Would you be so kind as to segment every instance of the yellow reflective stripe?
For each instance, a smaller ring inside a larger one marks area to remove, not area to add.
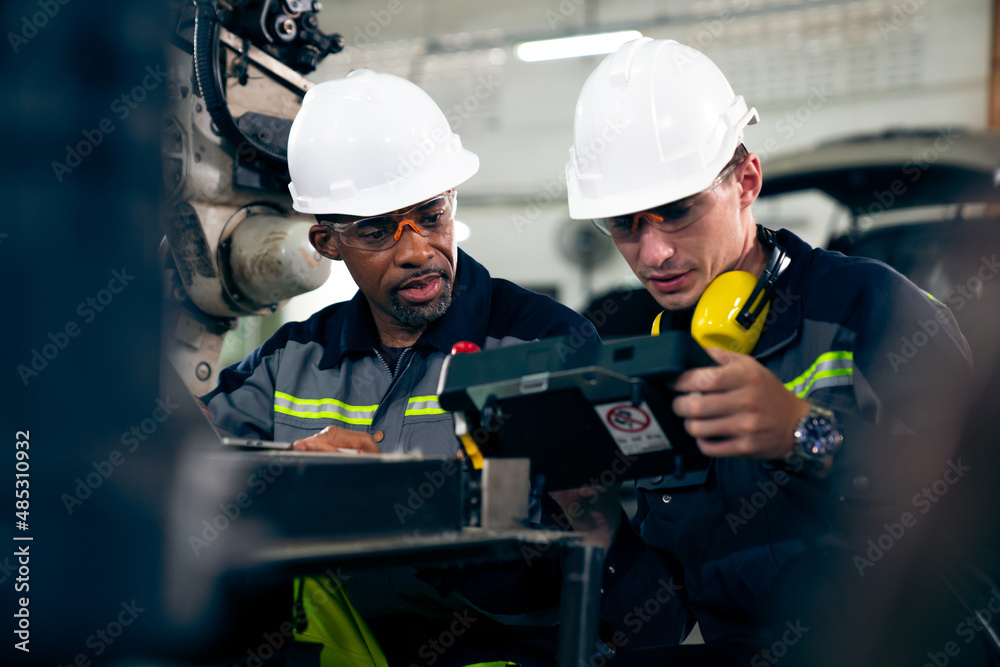
[[[439,414],[446,414],[448,411],[441,409],[439,402],[439,397],[435,395],[421,396],[411,397],[408,401],[409,406],[405,411],[404,416],[430,415]]]
[[[283,392],[275,392],[274,412],[309,419],[333,419],[349,424],[370,425],[379,406],[375,405],[365,406],[353,406],[333,398],[315,399],[302,399]]]
[[[810,391],[810,390],[817,381],[827,378],[840,376],[853,375],[853,368],[837,368],[818,372],[810,381],[806,387],[801,391],[796,393],[797,397],[804,398]],[[829,383],[821,383],[822,387]]]
[[[809,369],[793,380],[785,384],[785,387],[789,389],[804,382],[809,376],[813,374],[818,366],[825,362],[837,360],[842,360],[846,359],[853,360],[853,352],[849,351],[837,351],[825,353],[819,356]]]
[[[318,419],[331,418],[345,423],[365,425],[369,425],[373,423],[373,418],[363,418],[349,417],[337,412],[323,411],[309,412],[292,410],[283,406],[275,405],[274,408],[275,412],[303,418]]]
[[[275,398],[282,398],[298,405],[323,405],[330,404],[345,408],[347,410],[359,412],[369,411],[373,412],[378,409],[379,405],[361,406],[353,406],[333,398],[315,399],[303,399],[295,397],[283,392],[275,391]]]
[[[803,398],[809,393],[811,389],[832,384],[842,384],[842,381],[834,382],[820,382],[820,386],[813,386],[820,380],[833,377],[853,375],[853,351],[832,351],[820,355],[812,365],[802,374],[793,380],[783,385],[797,396]]]

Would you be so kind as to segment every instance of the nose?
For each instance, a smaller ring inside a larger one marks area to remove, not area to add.
[[[430,238],[422,236],[419,228],[411,220],[405,220],[400,223],[395,236],[398,240],[393,249],[396,264],[400,266],[422,266],[434,256],[434,249],[430,243]],[[405,226],[410,226],[410,233],[405,233]]]
[[[647,223],[641,225],[639,241],[639,261],[641,266],[658,267],[671,258],[676,252],[675,246],[668,234]]]

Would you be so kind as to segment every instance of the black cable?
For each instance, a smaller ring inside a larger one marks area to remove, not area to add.
[[[222,91],[221,77],[218,67],[219,25],[215,0],[198,0],[195,19],[193,51],[196,82],[209,114],[220,135],[234,145],[237,149],[237,157],[241,154],[244,146],[249,146],[254,152],[251,159],[259,159],[269,167],[283,173],[287,172],[287,157],[277,153],[243,133],[233,119]]]

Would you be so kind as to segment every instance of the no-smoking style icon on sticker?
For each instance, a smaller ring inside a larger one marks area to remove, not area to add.
[[[651,423],[651,416],[641,408],[630,405],[622,405],[615,407],[608,411],[606,418],[610,426],[617,430],[629,433],[636,433],[645,430]]]

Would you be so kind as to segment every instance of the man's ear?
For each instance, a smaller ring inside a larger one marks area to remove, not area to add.
[[[759,158],[755,153],[749,153],[739,171],[740,199],[741,208],[745,208],[751,205],[757,198],[762,187],[762,173]]]
[[[314,224],[309,231],[309,239],[314,248],[323,256],[333,260],[342,260],[342,257],[337,246],[335,239],[335,233],[329,226],[321,224]]]

